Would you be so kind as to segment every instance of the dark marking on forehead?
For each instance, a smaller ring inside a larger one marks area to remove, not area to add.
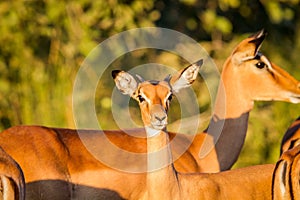
[[[254,58],[254,59],[259,60],[260,60],[262,55],[264,55],[260,52],[257,52],[257,53]]]
[[[148,82],[153,85],[158,85],[160,81],[154,80],[149,80]]]

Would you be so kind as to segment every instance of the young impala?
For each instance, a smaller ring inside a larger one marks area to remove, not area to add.
[[[110,150],[106,148],[101,142],[106,137],[112,138],[118,136],[118,132],[112,131],[106,131],[105,135],[99,131],[87,130],[83,131],[77,130],[50,128],[38,126],[17,126],[0,133],[0,146],[12,156],[20,165],[24,173],[26,181],[26,198],[31,200],[34,199],[65,199],[133,199],[140,194],[139,187],[145,183],[145,173],[129,173],[110,168],[95,157],[85,146],[88,142],[97,152],[110,156]],[[196,78],[203,61],[201,60],[179,72],[179,76],[173,80],[173,87],[174,91],[178,91],[182,88],[188,87]],[[147,142],[145,139],[131,140],[129,136],[124,133],[122,143],[129,142],[133,146],[141,141]],[[144,84],[145,91],[151,93],[151,87],[159,87],[155,81]],[[146,162],[136,159],[136,163],[131,163],[127,160],[128,167],[138,165],[138,161],[146,166]],[[163,100],[168,103],[172,93]],[[140,101],[143,101],[143,97],[139,96]],[[166,119],[161,118],[162,124]]]
[[[169,136],[166,129],[168,115],[167,114],[173,89],[168,79],[153,82],[145,81],[139,84],[136,83],[133,76],[123,71],[114,71],[113,76],[118,88],[123,94],[127,94],[139,102],[142,118],[147,134],[148,170],[146,182],[139,185],[140,196],[136,196],[135,199],[147,199],[151,200],[156,199],[172,200],[181,199],[249,199],[257,200],[271,199],[271,191],[272,175],[275,165],[265,165],[255,166],[214,174],[203,174],[199,173],[187,174],[176,171],[172,161],[172,154],[170,149]],[[290,179],[296,182],[294,185],[299,189],[300,174],[299,165],[300,151],[300,147],[295,151],[296,155],[291,153],[284,153],[282,159],[285,160],[284,156],[297,161],[295,164],[290,163],[286,164],[291,168],[296,168],[294,176]],[[283,172],[277,172],[276,169],[273,176],[275,180],[284,176],[289,176],[289,173]],[[273,184],[272,191],[282,190],[280,185]],[[297,193],[293,195],[298,197],[300,191]]]

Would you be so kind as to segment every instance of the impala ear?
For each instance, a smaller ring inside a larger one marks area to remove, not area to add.
[[[168,75],[164,78],[164,81],[170,83],[170,82],[172,78],[172,76],[170,74]]]
[[[257,54],[267,34],[267,33],[264,29],[260,31],[244,40],[240,43],[238,45],[235,49],[232,54],[232,59],[235,63],[239,64],[243,62],[254,58]]]
[[[137,82],[134,77],[130,74],[126,72],[119,70],[113,70],[112,72],[112,76],[115,82],[116,86],[120,92],[126,95],[132,96],[132,95],[136,90],[138,85]]]
[[[255,51],[254,52],[256,56],[256,54],[260,48],[267,34],[267,33],[263,28],[262,30],[253,35],[248,38],[252,39],[249,41],[249,43],[253,43],[255,47]]]
[[[198,72],[199,74],[200,67],[201,67],[203,63],[203,59],[200,60],[192,64],[180,71],[179,71],[178,75],[173,76],[170,81],[172,88],[174,92],[178,92],[182,89],[188,87],[194,82],[197,77]]]
[[[144,78],[139,75],[137,73],[135,76],[137,77],[140,82],[144,82],[146,80],[142,79]]]

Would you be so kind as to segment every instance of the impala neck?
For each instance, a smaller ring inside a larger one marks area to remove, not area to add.
[[[147,142],[148,162],[147,185],[147,189],[148,199],[169,199],[178,191],[177,186],[178,186],[177,175],[173,165],[171,152],[169,144],[169,137],[165,130],[163,131],[157,131],[156,129],[157,134],[148,133],[149,129],[146,129],[147,133]]]
[[[239,84],[239,76],[233,76],[234,72],[232,71],[230,67],[225,67],[222,74],[221,80],[218,91],[215,104],[214,113],[208,128],[206,132],[213,137],[214,142],[219,164],[220,170],[225,170],[230,168],[237,159],[243,146],[246,135],[248,124],[249,111],[253,108],[254,102],[246,92],[248,90],[244,88]],[[230,78],[235,77],[235,79]]]

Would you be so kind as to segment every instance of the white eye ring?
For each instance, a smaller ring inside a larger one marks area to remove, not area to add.
[[[263,55],[262,56],[261,54],[260,59],[268,68],[268,69],[272,70],[272,66],[269,60]]]

